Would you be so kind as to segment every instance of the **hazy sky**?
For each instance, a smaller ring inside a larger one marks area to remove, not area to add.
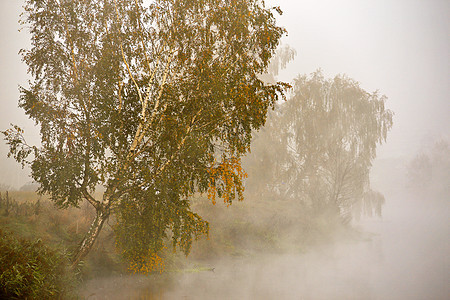
[[[410,156],[419,151],[424,143],[439,138],[448,138],[450,133],[449,69],[450,31],[449,21],[450,1],[442,0],[317,0],[312,1],[274,0],[266,2],[271,5],[279,5],[285,13],[279,19],[290,35],[282,40],[297,50],[297,57],[279,77],[289,82],[298,74],[311,73],[320,67],[328,77],[342,72],[357,80],[368,91],[378,90],[388,97],[387,107],[395,112],[394,127],[386,145],[380,149],[379,156],[383,158],[405,155]],[[0,0],[0,36],[1,40],[0,57],[1,61],[0,82],[0,130],[6,129],[11,122],[24,126],[30,140],[37,140],[38,135],[33,123],[25,118],[23,112],[17,108],[18,92],[18,84],[26,85],[27,80],[26,67],[21,62],[18,51],[29,44],[26,32],[18,32],[18,20],[21,9],[19,0]],[[24,173],[14,161],[4,159],[8,148],[2,141],[0,147],[0,182],[18,187],[28,180],[21,178]]]
[[[299,73],[310,73],[321,67],[328,77],[343,72],[361,83],[362,87],[368,91],[378,90],[388,97],[387,106],[395,112],[393,129],[386,145],[380,149],[379,157],[396,157],[404,154],[409,155],[419,150],[424,142],[432,139],[424,137],[430,134],[435,138],[448,137],[450,130],[450,90],[449,81],[450,27],[449,23],[450,1],[423,0],[330,0],[298,1],[283,0],[270,2],[281,6],[284,12],[279,22],[289,30],[289,36],[284,40],[298,51],[297,57],[284,74],[283,79],[288,80]]]

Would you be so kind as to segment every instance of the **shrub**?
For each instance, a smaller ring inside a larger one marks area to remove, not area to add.
[[[33,241],[22,239],[17,239],[10,234],[0,230],[0,298],[13,299],[50,299],[71,298],[73,289],[77,281],[75,275],[69,270],[69,255],[57,250],[52,249],[45,245],[40,239]]]

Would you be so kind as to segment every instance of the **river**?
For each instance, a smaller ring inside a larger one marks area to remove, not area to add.
[[[357,226],[363,231],[370,233],[371,238],[357,241],[344,241],[301,254],[265,255],[249,258],[229,258],[209,263],[214,270],[194,273],[183,273],[149,277],[132,276],[97,279],[87,283],[82,296],[89,299],[450,299],[450,269],[449,260],[450,250],[449,239],[450,235],[448,198],[438,203],[429,200],[417,201],[398,194],[388,197],[383,219],[373,218],[360,221]]]

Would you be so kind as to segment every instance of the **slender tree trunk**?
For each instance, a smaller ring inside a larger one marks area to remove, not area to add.
[[[76,254],[73,259],[72,268],[78,265],[78,264],[89,252],[96,240],[105,222],[108,218],[110,213],[109,207],[101,205],[96,209],[96,216],[92,223],[88,231],[82,241]]]

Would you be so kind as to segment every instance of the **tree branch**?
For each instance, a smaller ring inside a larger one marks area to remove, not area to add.
[[[82,193],[85,199],[96,209],[98,209],[100,205],[100,201],[97,200],[90,195],[85,187],[82,187]]]

